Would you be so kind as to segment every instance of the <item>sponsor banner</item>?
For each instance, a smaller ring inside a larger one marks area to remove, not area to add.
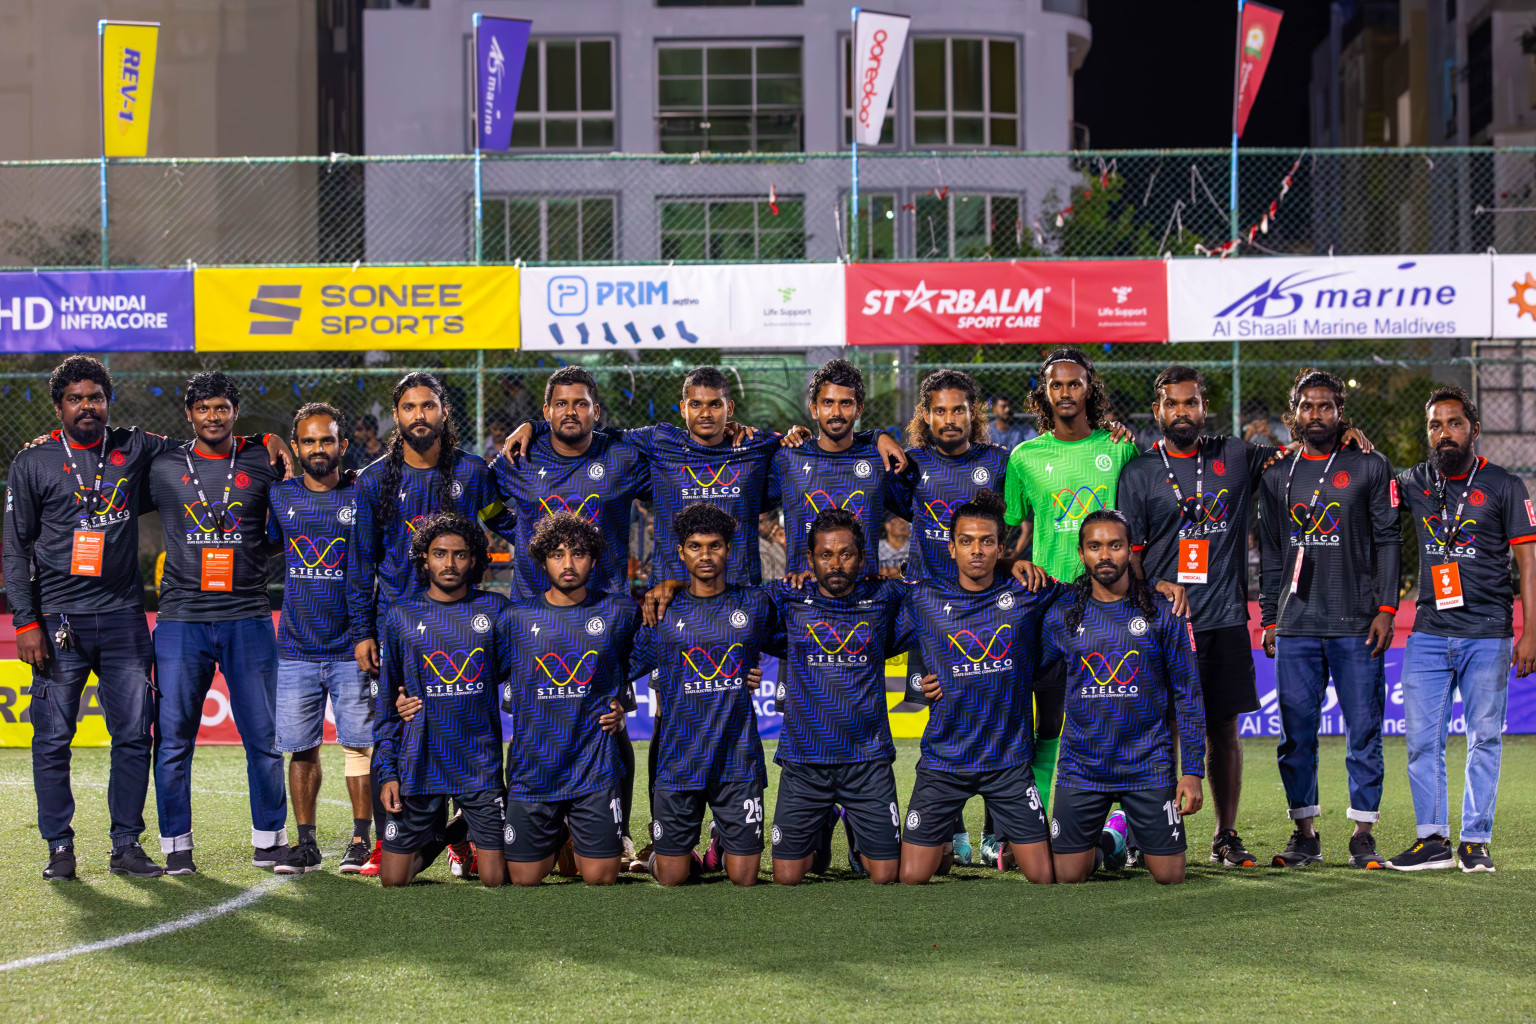
[[[98,25],[102,100],[102,153],[109,157],[142,157],[147,155],[149,129],[157,52],[158,23],[145,23],[100,21]]]
[[[910,21],[910,17],[869,11],[854,7],[854,62],[857,100],[854,115],[854,138],[858,144],[875,145],[879,143],[895,78],[903,52]]]
[[[198,269],[195,278],[198,351],[277,351],[514,348],[518,346],[518,269],[513,267],[344,267],[320,268]]]
[[[531,20],[481,15],[478,11],[474,16],[477,62],[476,84],[478,145],[482,149],[505,150],[509,147],[518,93],[531,30]]]
[[[1235,104],[1235,135],[1241,137],[1270,60],[1283,15],[1282,11],[1251,1],[1240,5],[1241,17]]]
[[[1491,285],[1492,289],[1492,336],[1498,338],[1525,338],[1536,337],[1536,255],[1493,255],[1492,261]]]
[[[860,263],[846,266],[848,343],[868,345],[1063,342],[1159,342],[1167,339],[1166,277],[1163,260],[1106,260],[937,263]]]
[[[522,270],[523,348],[571,352],[585,349],[781,347],[838,346],[844,345],[843,268],[840,264],[771,264],[726,266],[645,266],[530,268]]]
[[[1169,338],[1174,341],[1228,340],[1233,338],[1294,339],[1486,338],[1490,336],[1490,267],[1488,255],[1453,255],[1445,256],[1291,257],[1249,257],[1225,260],[1185,259],[1168,261]]]
[[[0,273],[0,352],[13,353],[95,351],[190,351],[193,347],[194,332],[193,271],[184,270]]]

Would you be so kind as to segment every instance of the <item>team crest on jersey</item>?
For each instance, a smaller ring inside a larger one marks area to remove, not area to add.
[[[344,525],[350,525],[354,523],[356,514],[356,510],[354,506],[345,506],[337,511],[337,521]]]
[[[920,824],[920,816],[918,811],[912,809],[907,816],[906,821],[906,826],[909,830],[918,828]]]
[[[589,478],[595,481],[603,479],[606,471],[604,466],[600,463],[594,462],[589,466],[588,472]]]
[[[370,681],[370,695],[376,697],[378,693],[378,686],[379,688],[378,680],[375,678]]]
[[[1051,837],[1054,839],[1059,837],[1060,829],[1059,821],[1053,817],[1051,823]]]
[[[743,610],[737,609],[732,614],[729,619],[730,624],[737,629],[745,627],[748,621],[747,616]]]
[[[491,623],[489,617],[484,614],[477,614],[472,618],[471,626],[473,631],[479,633],[485,633],[489,631],[491,627]]]
[[[1108,472],[1112,467],[1112,460],[1108,454],[1098,454],[1095,459],[1095,468],[1101,472]]]
[[[1345,470],[1337,471],[1331,481],[1335,488],[1342,489],[1348,487],[1351,478]]]
[[[450,496],[455,499],[461,498],[463,492],[463,485],[461,481],[455,480],[450,487]]]
[[[990,480],[990,475],[988,470],[984,467],[977,467],[973,472],[971,477],[974,484],[981,486],[987,485]]]
[[[872,475],[873,470],[871,464],[866,460],[861,460],[856,463],[854,469],[855,475],[861,479],[868,478]]]
[[[998,597],[996,604],[998,609],[1006,611],[1014,607],[1015,600],[1013,595],[1009,592],[1005,592]]]
[[[1134,636],[1141,636],[1147,633],[1149,627],[1145,617],[1137,616],[1128,623],[1127,630]]]
[[[126,458],[121,450],[114,450],[110,455],[108,461],[115,466],[121,466],[125,464]]]
[[[510,702],[512,698],[512,688],[510,684],[504,685],[503,694],[504,701]]]
[[[250,478],[245,472],[239,471],[234,474],[233,481],[234,486],[238,488],[248,488],[250,485]]]
[[[778,826],[774,825],[771,831],[771,842],[776,846],[781,842],[781,832]]]
[[[660,822],[653,820],[651,824],[651,830],[653,841],[659,841],[662,836],[662,827]]]
[[[1226,468],[1225,463],[1221,460],[1214,460],[1212,464],[1213,473],[1218,476],[1224,476],[1226,473]]]
[[[395,839],[398,834],[397,822],[391,821],[386,825],[385,838],[391,840]]]
[[[1474,506],[1483,506],[1486,502],[1486,496],[1482,490],[1473,488],[1468,497],[1469,503]]]
[[[594,616],[587,621],[586,626],[586,631],[589,635],[596,636],[601,635],[605,629],[605,625],[604,620],[600,617]]]
[[[510,847],[515,843],[516,837],[516,833],[514,827],[509,823],[504,826],[504,845]]]

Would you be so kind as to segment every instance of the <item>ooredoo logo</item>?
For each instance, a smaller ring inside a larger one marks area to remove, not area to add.
[[[873,33],[869,50],[866,56],[865,66],[862,77],[861,94],[858,116],[859,123],[864,126],[869,126],[871,119],[871,109],[878,90],[876,83],[879,76],[888,34],[881,28]]]

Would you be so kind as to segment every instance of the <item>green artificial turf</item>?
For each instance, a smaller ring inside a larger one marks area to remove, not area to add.
[[[136,882],[107,876],[106,750],[76,752],[80,882],[47,884],[39,878],[46,852],[36,833],[28,751],[0,750],[0,963],[152,928],[266,885],[267,892],[237,911],[150,940],[0,973],[4,1020],[484,1021],[660,1020],[1081,1021],[1510,1020],[1536,1017],[1536,737],[1507,740],[1494,844],[1497,874],[1358,872],[1343,867],[1348,829],[1341,740],[1324,739],[1321,831],[1328,866],[1301,871],[1217,869],[1206,864],[1210,809],[1190,819],[1192,871],[1186,885],[1162,889],[1140,870],[1078,886],[1039,887],[983,869],[963,869],[927,888],[875,887],[847,876],[841,831],[831,878],[739,891],[720,878],[669,892],[640,876],[603,891],[565,880],[536,890],[485,890],[434,865],[421,885],[385,893],[372,881],[333,874],[350,826],[338,751],[328,749],[319,830],[327,869],[282,882],[251,866],[243,755],[238,748],[203,748],[193,767],[198,876]],[[1279,849],[1289,832],[1270,739],[1249,741],[1240,832],[1263,861]],[[1401,740],[1389,739],[1380,851],[1390,857],[1414,836]],[[1458,820],[1464,741],[1450,744],[1452,821]],[[903,802],[910,791],[917,742],[901,741],[897,774]],[[632,832],[643,838],[648,823],[642,782]],[[152,793],[146,844],[158,859]],[[980,832],[980,801],[972,801],[972,834]]]

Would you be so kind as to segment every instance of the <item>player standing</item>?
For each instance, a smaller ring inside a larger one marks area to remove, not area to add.
[[[425,518],[412,539],[411,556],[422,592],[391,605],[381,625],[381,656],[386,676],[422,702],[409,724],[402,722],[390,694],[381,690],[375,697],[376,771],[390,819],[385,829],[380,881],[384,887],[407,885],[448,843],[440,828],[451,796],[475,845],[478,876],[488,888],[505,884],[507,872],[502,853],[504,829],[499,697],[506,656],[501,648],[506,638],[497,627],[508,601],[497,593],[476,589],[489,562],[486,536],[477,521],[454,513]]]
[[[1384,653],[1391,643],[1397,601],[1400,552],[1396,486],[1388,461],[1380,455],[1343,447],[1345,387],[1341,378],[1309,368],[1298,375],[1291,390],[1287,423],[1304,444],[1300,451],[1265,471],[1260,485],[1261,597],[1265,653],[1276,659],[1276,683],[1283,733],[1276,753],[1295,829],[1285,849],[1273,858],[1274,866],[1298,866],[1321,862],[1320,842],[1313,825],[1318,808],[1317,735],[1330,674],[1345,724],[1350,805],[1346,815],[1356,823],[1349,845],[1351,867],[1381,868],[1372,831],[1378,817],[1384,774],[1381,734],[1385,698]]]
[[[1124,852],[1127,821],[1146,864],[1156,882],[1176,885],[1184,880],[1186,843],[1181,818],[1200,810],[1204,758],[1204,715],[1195,686],[1194,633],[1189,622],[1155,597],[1132,564],[1128,524],[1119,511],[1097,510],[1083,519],[1078,542],[1083,569],[1069,592],[1048,611],[1042,631],[1042,658],[1069,665],[1064,727],[1051,829],[1055,877],[1058,882],[1084,882],[1099,864]],[[1180,757],[1176,763],[1169,718],[1176,720]],[[1105,822],[1115,801],[1124,809]]]
[[[1536,669],[1536,512],[1521,479],[1475,453],[1480,424],[1477,406],[1462,388],[1437,387],[1425,405],[1430,459],[1398,474],[1397,482],[1409,510],[1419,548],[1419,590],[1414,629],[1408,639],[1402,679],[1410,786],[1414,803],[1418,841],[1386,863],[1389,868],[1406,871],[1452,867],[1458,861],[1463,872],[1491,872],[1496,870],[1489,851],[1497,794],[1511,664],[1523,678]],[[1460,841],[1453,854],[1450,844],[1445,739],[1453,692],[1459,690],[1465,710],[1467,747]],[[1512,644],[1513,589],[1509,565],[1512,554],[1520,575],[1524,623],[1520,643]]]

